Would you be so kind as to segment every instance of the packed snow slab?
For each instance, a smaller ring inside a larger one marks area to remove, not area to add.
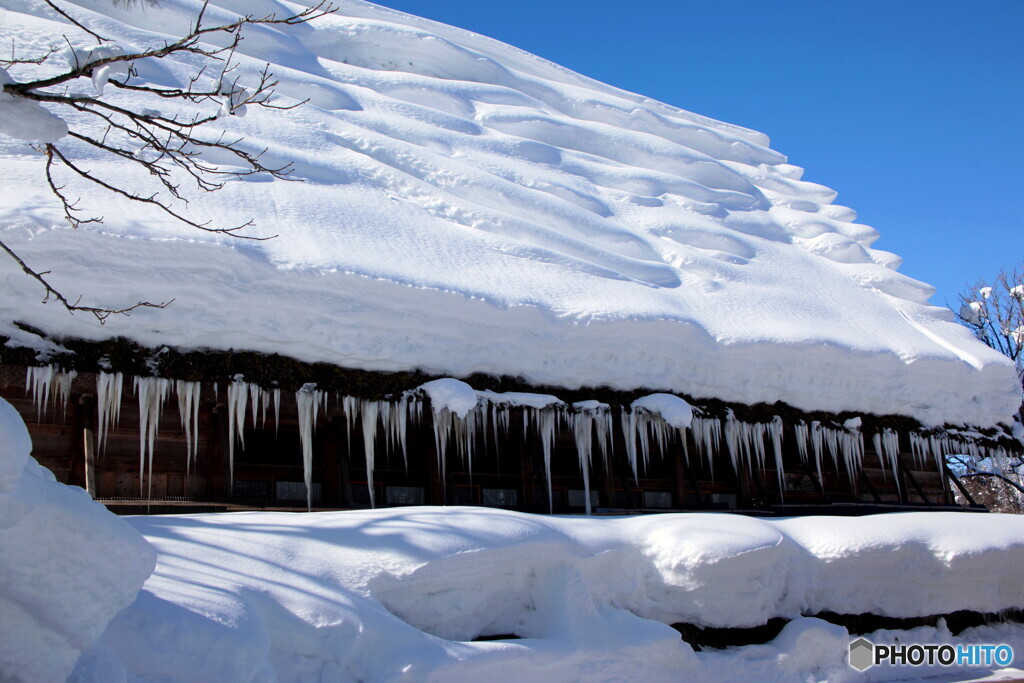
[[[133,601],[140,587],[154,569],[155,553],[137,532],[88,496],[81,488],[62,485],[30,456],[31,442],[24,424],[12,405],[0,398],[0,592],[0,681],[63,681],[72,670],[82,651],[91,648],[115,614]],[[15,467],[19,476],[10,476]]]
[[[679,680],[682,674],[726,680],[735,673],[765,671],[769,681],[845,672],[846,629],[801,616],[825,611],[907,617],[971,610],[989,612],[1024,606],[1024,519],[948,513],[910,513],[861,518],[814,518],[767,521],[727,515],[667,515],[619,518],[542,517],[492,509],[419,507],[369,511],[301,514],[265,513],[140,517],[127,520],[158,550],[158,566],[134,603],[113,620],[97,649],[143,679],[192,680],[522,680],[536,674],[547,680]],[[669,625],[680,622],[704,626],[735,627],[763,625],[771,616],[794,619],[775,643],[733,657],[727,667],[717,655],[694,652]],[[79,664],[80,675],[103,658],[92,653]],[[792,650],[802,638],[815,646]],[[504,640],[474,641],[495,634]]]
[[[278,81],[278,104],[307,103],[286,112],[250,107],[246,118],[224,118],[223,128],[250,152],[265,149],[267,165],[294,163],[294,182],[264,182],[258,175],[230,181],[220,193],[190,197],[189,216],[226,227],[257,219],[249,235],[279,237],[258,243],[202,233],[137,204],[123,203],[61,170],[57,181],[105,220],[71,232],[42,180],[44,160],[22,139],[27,123],[0,135],[0,238],[74,300],[118,306],[175,299],[167,310],[140,310],[100,327],[90,318],[39,304],[41,289],[10,260],[1,260],[0,332],[28,344],[33,338],[10,324],[16,319],[52,334],[94,339],[123,335],[147,345],[250,349],[369,370],[421,370],[456,377],[478,372],[519,376],[538,384],[652,389],[745,403],[784,401],[803,409],[912,415],[926,422],[989,425],[1008,418],[1020,403],[1012,365],[952,323],[948,312],[926,304],[931,288],[898,273],[899,257],[873,248],[878,232],[855,222],[855,212],[832,203],[836,192],[801,178],[804,171],[770,148],[767,136],[615,89],[485,37],[354,0],[341,0],[336,14],[296,27],[258,27],[246,32],[232,76],[248,86],[267,62]],[[186,33],[201,4],[190,0],[131,7],[85,0],[67,5],[72,15],[133,51]],[[7,0],[0,11],[0,38],[29,55],[43,54],[66,33],[77,50],[95,43],[39,2]],[[64,138],[58,143],[86,168],[145,193],[151,181],[142,169]],[[137,62],[140,83],[183,86],[198,68],[194,58]],[[147,101],[107,84],[105,92],[116,103],[189,117],[197,113],[170,100]],[[212,3],[205,21],[227,23],[237,18],[238,4]],[[268,0],[244,10],[287,15],[295,6]],[[33,67],[13,65],[7,77],[22,80]],[[85,78],[76,88],[92,94],[96,86]],[[88,121],[70,120],[101,138]],[[205,159],[230,171],[227,158]]]

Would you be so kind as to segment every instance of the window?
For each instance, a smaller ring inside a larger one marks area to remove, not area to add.
[[[306,501],[307,497],[307,492],[304,482],[284,481],[276,481],[276,498],[280,500],[287,500]],[[312,500],[318,502],[321,498],[321,484],[313,482],[311,486]]]

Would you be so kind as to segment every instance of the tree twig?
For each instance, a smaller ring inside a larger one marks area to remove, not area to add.
[[[163,309],[175,300],[173,299],[156,304],[146,301],[140,301],[130,306],[115,309],[80,305],[81,297],[72,303],[59,291],[52,286],[44,277],[49,271],[37,271],[28,266],[22,258],[2,241],[0,241],[0,246],[21,268],[24,272],[42,285],[46,293],[41,303],[47,303],[51,297],[55,299],[65,307],[71,313],[82,311],[93,314],[102,325],[110,315],[126,315],[135,310],[143,307]]]

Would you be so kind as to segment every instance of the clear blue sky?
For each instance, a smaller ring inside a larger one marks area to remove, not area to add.
[[[604,82],[701,114],[764,132],[771,137],[773,147],[807,170],[804,177],[839,191],[837,202],[858,210],[859,221],[876,227],[883,235],[875,247],[895,252],[906,260],[900,271],[936,286],[935,304],[953,303],[963,286],[1024,260],[1024,0],[641,0],[634,2],[603,0],[384,0],[380,4],[494,37]]]

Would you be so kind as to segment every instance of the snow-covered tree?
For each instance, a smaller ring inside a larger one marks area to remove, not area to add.
[[[67,193],[66,177],[86,182],[126,200],[149,205],[196,229],[244,239],[270,239],[244,232],[253,223],[219,226],[190,216],[186,208],[188,191],[209,192],[220,189],[228,178],[263,173],[277,179],[288,179],[291,164],[265,164],[259,151],[246,150],[241,137],[225,134],[224,119],[229,116],[243,116],[249,107],[288,109],[303,103],[278,104],[273,101],[275,80],[267,65],[256,77],[240,75],[235,55],[247,27],[257,25],[293,25],[310,21],[336,11],[325,1],[286,17],[245,15],[226,23],[206,21],[207,5],[203,5],[186,35],[141,49],[126,49],[96,32],[54,0],[43,0],[48,9],[65,21],[72,35],[55,35],[52,46],[40,54],[29,54],[12,45],[11,56],[0,61],[0,135],[31,142],[45,158],[42,175],[72,227],[103,220],[79,207],[79,199]],[[0,240],[0,248],[45,289],[44,302],[53,297],[70,311],[89,311],[100,320],[141,307],[164,307],[167,303],[140,302],[124,307],[85,306],[64,296],[45,279],[48,272],[36,269]],[[73,151],[82,146],[142,167],[156,184],[154,188],[128,187],[119,176],[105,176],[83,165]],[[135,66],[143,60],[160,60],[174,55],[188,55],[197,66],[187,83],[170,86],[139,79]],[[146,3],[120,2],[127,7]],[[188,105],[174,107],[169,102]]]
[[[970,329],[980,341],[1014,360],[1024,390],[1024,263],[1016,268],[1002,270],[990,281],[980,281],[959,294],[959,308],[954,310],[958,321]]]
[[[1024,391],[1024,264],[1012,269],[1003,269],[991,281],[979,281],[959,294],[959,306],[954,312],[958,321],[970,329],[979,340],[1013,360]],[[1002,462],[989,458],[981,460],[965,455],[955,455],[950,458],[950,468],[959,473],[974,497],[993,511],[1023,513],[1024,509],[1024,460],[1017,456]],[[1024,403],[1013,426],[1017,438],[1024,439],[1024,427],[1019,420],[1024,419]]]

